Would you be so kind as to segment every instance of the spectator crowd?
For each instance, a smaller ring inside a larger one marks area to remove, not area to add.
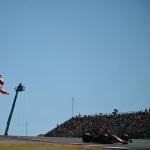
[[[83,116],[79,115],[70,119],[59,125],[56,125],[58,126],[44,135],[46,136],[52,136],[75,137],[80,137],[86,132],[98,133],[105,129],[109,130],[109,132],[116,134],[121,134],[125,133],[129,135],[132,138],[150,138],[150,110],[146,109],[144,111],[125,113],[116,113],[108,114],[90,115],[86,116],[88,115]]]

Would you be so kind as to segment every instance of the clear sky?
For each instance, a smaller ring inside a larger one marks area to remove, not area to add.
[[[73,114],[78,115],[106,113],[111,113],[115,107],[121,112],[135,111],[142,110],[150,107],[150,0],[68,0],[0,0],[0,74],[2,74],[5,80],[4,88],[8,90],[10,94],[8,96],[0,95],[0,134],[3,134],[5,129],[7,120],[15,93],[14,87],[21,82],[25,85],[26,91],[19,94],[12,120],[10,127],[9,134],[16,135],[26,135],[26,122],[28,125],[28,135],[37,135],[41,133],[45,133],[59,124],[72,117],[72,97],[74,97],[74,109]]]

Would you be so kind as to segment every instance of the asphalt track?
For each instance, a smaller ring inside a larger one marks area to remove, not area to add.
[[[119,144],[103,144],[87,143],[83,143],[81,138],[75,138],[57,137],[35,137],[17,136],[0,136],[0,143],[9,144],[18,144],[35,143],[43,143],[47,144],[56,143],[62,143],[66,144],[77,145],[85,147],[98,147],[110,149],[128,150],[150,150],[150,140],[144,139],[133,139],[133,142],[126,145],[118,143]]]

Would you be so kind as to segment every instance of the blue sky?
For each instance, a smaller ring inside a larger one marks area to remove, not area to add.
[[[72,97],[74,97],[74,115],[94,114],[105,113],[111,113],[115,107],[121,112],[135,111],[142,110],[150,107],[150,2],[147,0],[113,0],[40,0],[0,0],[0,74],[2,74],[5,80],[5,89],[9,90],[10,96],[0,95],[0,134],[4,133],[5,128],[10,109],[12,104],[15,93],[14,87],[21,82],[27,87],[25,92],[19,93],[9,132],[9,134],[16,135],[25,135],[26,121],[28,124],[28,135],[37,135],[41,133],[45,133],[71,117],[72,115]]]

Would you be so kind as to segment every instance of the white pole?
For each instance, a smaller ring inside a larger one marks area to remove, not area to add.
[[[72,96],[72,119],[73,117],[73,100],[74,100]]]
[[[28,122],[26,120],[26,137],[28,134]]]
[[[74,105],[75,99],[76,98],[72,97],[72,119],[74,115]]]

